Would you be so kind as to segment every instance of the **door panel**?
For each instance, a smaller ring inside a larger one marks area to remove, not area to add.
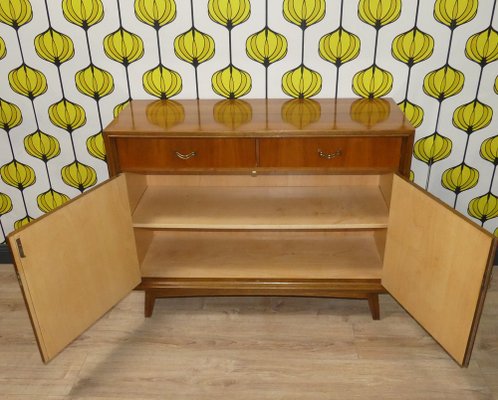
[[[382,284],[388,291],[439,343],[460,365],[468,365],[477,326],[491,272],[495,244],[493,236],[456,212],[435,198],[399,176],[394,176],[383,271]]]
[[[141,281],[133,233],[125,179],[124,174],[88,192],[8,236],[19,279],[43,360],[47,362],[77,337],[134,288]]]

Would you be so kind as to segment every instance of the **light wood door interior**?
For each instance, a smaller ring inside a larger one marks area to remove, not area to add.
[[[42,357],[45,363],[51,359],[133,289],[141,280],[131,221],[125,176],[120,176],[88,192],[13,234],[8,238],[13,254],[20,281]],[[22,245],[22,255],[17,246],[18,240]]]
[[[455,211],[409,182],[398,176],[394,176],[392,190],[390,212],[382,277],[382,284],[389,292],[440,344],[461,365],[468,364],[487,284],[491,271],[492,255],[495,244],[492,235],[471,222],[458,215]]]

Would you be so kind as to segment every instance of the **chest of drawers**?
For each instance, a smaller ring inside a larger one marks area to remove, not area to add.
[[[151,316],[156,298],[187,296],[300,296],[366,298],[374,320],[379,318],[378,294],[388,291],[462,366],[468,363],[489,277],[494,243],[492,236],[406,180],[409,170],[414,130],[391,100],[343,100],[133,101],[104,131],[111,179],[23,229],[8,236],[43,359],[48,361],[134,287],[145,291],[145,316]],[[56,253],[49,243],[58,243]]]

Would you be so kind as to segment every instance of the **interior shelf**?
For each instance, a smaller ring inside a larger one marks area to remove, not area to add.
[[[142,263],[142,278],[194,278],[285,279],[381,279],[381,260],[374,239],[375,232],[369,231],[341,232],[315,232],[237,231],[179,231],[168,230],[153,232],[153,237]]]
[[[378,186],[372,185],[367,186],[355,185],[311,187],[219,187],[171,186],[153,185],[147,187],[133,215],[133,225],[137,228],[168,229],[333,229],[375,229],[387,227],[388,210]]]

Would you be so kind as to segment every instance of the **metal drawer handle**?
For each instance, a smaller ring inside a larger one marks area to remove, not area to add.
[[[329,160],[340,156],[342,155],[342,149],[338,149],[334,152],[329,154],[324,152],[320,149],[318,149],[318,153],[319,157],[324,158]]]
[[[177,151],[175,151],[175,155],[179,158],[183,160],[187,160],[196,156],[197,155],[196,151],[193,151],[187,154],[183,154]]]

